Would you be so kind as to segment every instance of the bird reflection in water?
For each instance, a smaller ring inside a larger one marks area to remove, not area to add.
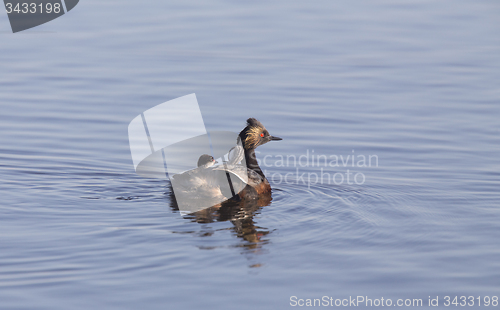
[[[234,226],[232,229],[237,237],[241,238],[246,242],[240,246],[250,250],[256,250],[260,249],[262,245],[267,243],[268,240],[263,237],[271,232],[266,228],[260,227],[255,223],[254,216],[259,213],[262,208],[271,204],[272,197],[270,192],[259,195],[258,199],[231,199],[215,206],[198,211],[185,216],[184,217],[200,224],[226,221],[230,221]],[[170,207],[174,210],[179,211],[173,191],[170,191]]]

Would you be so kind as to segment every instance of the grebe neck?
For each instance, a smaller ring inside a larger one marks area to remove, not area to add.
[[[264,174],[261,169],[257,161],[256,155],[254,149],[245,149],[245,159],[247,167],[248,168],[258,173],[264,179],[266,179]]]

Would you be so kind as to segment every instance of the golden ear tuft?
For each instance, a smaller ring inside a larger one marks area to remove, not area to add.
[[[258,144],[260,141],[260,133],[262,133],[265,129],[259,126],[252,126],[248,128],[247,135],[245,141],[245,148],[248,149],[256,148]]]

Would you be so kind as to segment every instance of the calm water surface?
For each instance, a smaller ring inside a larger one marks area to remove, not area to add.
[[[291,296],[306,298],[365,296],[372,298],[422,298],[426,309],[429,296],[439,296],[442,309],[445,295],[500,296],[500,87],[500,4],[496,1],[358,1],[342,3],[327,1],[228,2],[166,1],[140,2],[87,0],[61,18],[28,31],[11,35],[6,14],[0,14],[0,192],[0,309],[288,309]],[[241,131],[248,116],[260,119],[272,134],[285,139],[260,147],[258,156],[274,188],[270,204],[218,214],[182,217],[172,206],[167,180],[144,179],[134,173],[127,137],[127,124],[141,112],[165,101],[195,92],[208,130]],[[345,176],[358,174],[357,183]],[[359,161],[365,155],[366,167]]]

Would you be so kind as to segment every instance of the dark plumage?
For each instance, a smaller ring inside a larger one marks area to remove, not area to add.
[[[229,151],[229,162],[219,166],[211,167],[216,163],[213,157],[207,154],[201,155],[198,161],[198,168],[192,170],[172,177],[172,182],[177,195],[189,196],[191,198],[197,198],[218,199],[222,201],[229,199],[235,194],[246,199],[256,198],[260,194],[271,191],[270,185],[258,164],[255,155],[255,148],[270,141],[283,139],[271,136],[263,124],[254,118],[247,119],[247,125],[239,134],[237,140],[237,145]],[[231,193],[226,189],[221,187],[221,184],[227,184],[229,176],[231,180]],[[243,158],[243,154],[245,159],[246,167],[238,164]]]

